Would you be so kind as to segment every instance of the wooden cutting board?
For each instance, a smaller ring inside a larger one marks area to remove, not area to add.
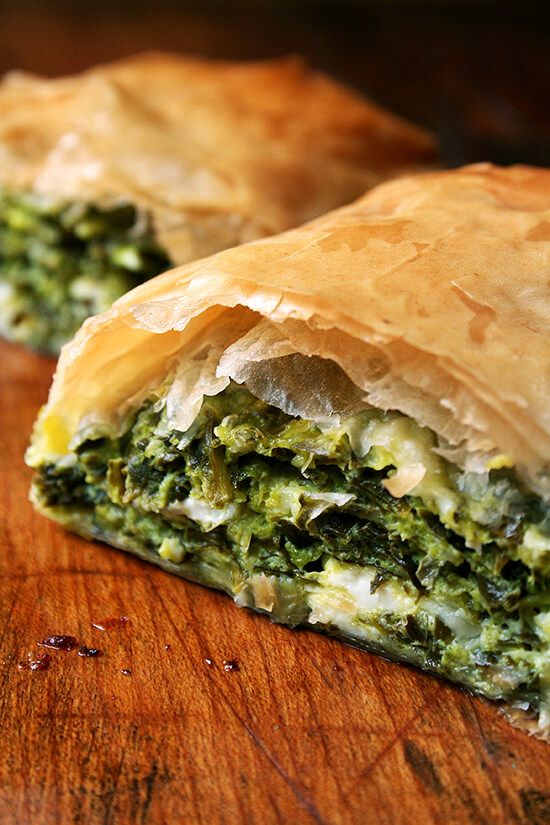
[[[0,342],[0,624],[2,628],[0,663],[0,821],[3,825],[160,823],[305,823],[405,825],[431,823],[550,823],[550,747],[509,726],[496,707],[422,674],[307,631],[293,632],[234,606],[226,596],[184,582],[116,550],[76,538],[34,513],[27,499],[30,474],[22,459],[37,410],[45,400],[54,362]],[[101,658],[80,658],[76,652],[52,652],[48,671],[18,670],[28,651],[39,652],[35,642],[50,634],[73,634],[84,644],[102,649]],[[92,628],[92,621],[124,615],[130,618],[125,627],[102,632]],[[223,661],[237,660],[239,670],[224,670]]]

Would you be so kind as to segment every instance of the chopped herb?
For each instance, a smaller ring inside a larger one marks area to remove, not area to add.
[[[87,317],[110,308],[114,300],[135,286],[168,268],[171,261],[155,241],[152,225],[128,203],[102,207],[82,202],[68,202],[31,193],[0,190],[0,334],[12,340],[52,354],[57,354],[62,344],[69,340]]]

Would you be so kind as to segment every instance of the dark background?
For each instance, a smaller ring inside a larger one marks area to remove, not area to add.
[[[452,165],[484,159],[502,163],[525,162],[550,166],[550,2],[535,3],[528,0],[489,2],[475,0],[471,2],[368,0],[325,2],[321,0],[250,0],[187,2],[107,2],[5,1],[0,6],[0,72],[16,67],[51,75],[77,71],[94,63],[152,48],[229,58],[268,57],[295,52],[305,54],[311,62],[370,95],[373,99],[435,130],[440,137],[444,160]]]

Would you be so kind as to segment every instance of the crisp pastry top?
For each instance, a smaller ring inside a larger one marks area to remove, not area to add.
[[[70,436],[91,410],[109,416],[161,372],[190,336],[205,336],[223,307],[239,307],[275,323],[300,352],[328,357],[339,363],[375,406],[399,410],[435,430],[459,463],[474,455],[499,450],[512,459],[538,492],[550,493],[550,171],[524,167],[501,169],[484,164],[453,171],[410,176],[382,185],[356,202],[297,229],[223,252],[156,277],[118,300],[111,311],[86,322],[72,343],[64,349],[45,414],[61,418]]]
[[[307,68],[298,57],[252,63],[217,62],[152,53],[140,55],[65,78],[50,80],[16,72],[7,75],[0,87],[0,185],[30,188],[47,194],[98,201],[126,198],[153,214],[161,241],[175,262],[189,259],[188,222],[194,222],[205,235],[221,236],[209,245],[213,248],[283,230],[347,202],[400,169],[413,167],[433,160],[436,146],[430,134],[388,113],[324,75]]]

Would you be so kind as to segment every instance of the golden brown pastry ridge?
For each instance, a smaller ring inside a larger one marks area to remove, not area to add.
[[[180,263],[218,249],[293,226],[348,201],[402,168],[434,161],[435,144],[430,134],[388,113],[320,73],[311,70],[297,57],[256,63],[217,62],[152,53],[140,55],[65,78],[50,80],[19,73],[9,74],[0,88],[0,185],[99,202],[125,198],[153,215],[159,239],[173,260]]]
[[[44,416],[64,432],[55,449],[42,432],[41,450],[59,452],[91,413],[100,418],[115,417],[147,384],[162,375],[170,359],[194,336],[208,337],[228,307],[238,306],[254,312],[250,325],[263,316],[274,323],[292,350],[329,357],[339,363],[375,406],[398,409],[435,430],[462,461],[475,454],[501,451],[512,457],[537,491],[548,494],[547,466],[550,459],[550,296],[550,171],[521,167],[506,169],[477,165],[454,171],[408,177],[383,185],[353,204],[288,233],[239,247],[173,270],[137,288],[119,300],[110,312],[88,321],[63,352]]]

